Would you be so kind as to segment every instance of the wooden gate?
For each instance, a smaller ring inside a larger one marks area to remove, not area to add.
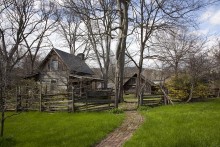
[[[141,105],[154,106],[161,105],[163,103],[164,97],[163,95],[143,95],[141,99],[140,105],[141,103]]]

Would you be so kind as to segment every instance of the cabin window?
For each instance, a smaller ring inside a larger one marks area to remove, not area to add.
[[[58,61],[54,59],[51,61],[50,70],[53,71],[57,71],[58,69]]]
[[[50,89],[51,91],[56,90],[57,84],[57,80],[53,79],[51,80]]]

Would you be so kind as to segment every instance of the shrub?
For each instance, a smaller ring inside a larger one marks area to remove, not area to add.
[[[169,96],[172,98],[179,99],[185,99],[189,96],[189,92],[190,86],[189,77],[187,75],[183,75],[183,76],[176,77],[172,77],[170,81],[167,84],[166,82],[166,87],[167,87],[169,92]]]
[[[196,96],[205,98],[208,97],[209,93],[209,88],[207,84],[201,83],[197,83],[196,88],[195,86],[194,93],[192,93]]]
[[[190,80],[190,76],[186,75],[179,75],[179,77],[172,77],[169,82],[166,83],[166,87],[167,87],[169,92],[169,96],[172,98],[178,99],[182,99],[183,100],[188,98],[189,97],[191,85]],[[203,98],[208,96],[210,92],[209,91],[209,87],[206,81],[205,83],[204,80],[200,79],[198,79],[195,81],[193,93],[193,97],[203,97]]]

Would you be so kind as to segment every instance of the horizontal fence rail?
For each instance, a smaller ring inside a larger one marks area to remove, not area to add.
[[[78,95],[72,88],[70,92],[54,93],[50,93],[46,92],[43,90],[41,85],[38,85],[38,87],[29,86],[21,87],[23,86],[18,87],[12,92],[7,94],[6,97],[7,97],[5,102],[6,110],[13,111],[43,111],[47,112],[60,111],[66,111],[70,112],[83,111],[90,111],[107,110],[113,107],[113,103],[112,96],[114,95],[111,90],[109,90],[87,91],[83,96]]]

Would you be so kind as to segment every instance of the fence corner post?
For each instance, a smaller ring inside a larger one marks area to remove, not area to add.
[[[86,91],[86,111],[88,111],[88,93]]]
[[[111,104],[111,94],[112,93],[108,92],[108,100],[109,98],[108,106],[110,110]]]
[[[15,107],[16,110],[14,111],[18,112],[18,86],[16,86],[16,109]]]
[[[74,95],[74,90],[72,85],[71,87],[71,91],[72,105],[72,112],[75,112],[75,108],[74,103],[75,102]]]
[[[42,84],[40,84],[40,96],[39,94],[40,98],[39,109],[40,112],[42,112]]]

